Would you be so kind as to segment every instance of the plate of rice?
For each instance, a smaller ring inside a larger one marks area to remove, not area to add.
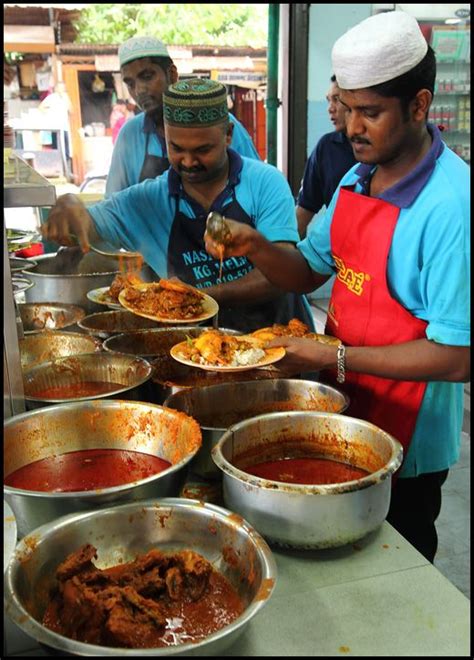
[[[249,370],[270,365],[282,359],[287,351],[282,347],[264,348],[262,341],[248,335],[228,335],[217,329],[210,329],[196,338],[189,338],[177,344],[170,349],[170,355],[176,360],[185,365],[211,371],[220,371],[233,372]]]

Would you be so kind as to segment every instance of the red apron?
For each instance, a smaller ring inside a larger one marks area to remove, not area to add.
[[[347,346],[373,346],[397,344],[426,337],[425,331],[427,323],[415,317],[391,296],[386,279],[388,255],[400,209],[390,203],[353,192],[352,188],[342,187],[340,191],[331,226],[331,249],[338,270],[329,305],[326,332],[337,337]],[[406,457],[426,387],[426,382],[400,381],[350,371],[346,370],[346,380],[342,387],[352,400],[346,414],[369,421],[392,435],[402,443]]]

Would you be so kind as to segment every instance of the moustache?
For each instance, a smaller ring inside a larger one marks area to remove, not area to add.
[[[179,172],[188,173],[195,173],[205,171],[205,168],[201,166],[199,167],[188,168],[181,166],[179,166]]]
[[[351,138],[350,141],[355,144],[365,144],[370,145],[370,143],[368,140],[361,138],[360,138],[354,137],[356,138]]]

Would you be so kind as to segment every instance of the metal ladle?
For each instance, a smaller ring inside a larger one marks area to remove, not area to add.
[[[124,250],[121,248],[117,250],[104,250],[90,243],[90,249],[96,253],[103,256],[107,257],[118,258],[124,258],[126,259],[142,257],[142,255],[138,252],[133,252]],[[73,234],[70,235],[78,242],[77,236]]]

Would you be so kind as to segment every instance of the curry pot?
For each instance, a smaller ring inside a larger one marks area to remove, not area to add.
[[[276,564],[270,549],[260,535],[238,516],[220,507],[198,501],[174,498],[162,498],[127,504],[85,513],[72,514],[38,528],[18,545],[5,574],[5,612],[25,633],[45,647],[54,655],[141,657],[158,657],[174,655],[221,656],[223,651],[231,645],[266,604],[273,594],[277,575]],[[101,568],[132,560],[135,556],[156,548],[166,552],[190,549],[203,555],[234,586],[243,602],[244,610],[240,616],[228,625],[196,643],[185,642],[177,646],[138,649],[105,647],[79,642],[53,632],[40,623],[45,609],[57,566],[70,553],[85,543],[89,543],[97,548],[98,558],[95,563]]]
[[[333,413],[304,411],[306,412],[280,412],[254,417],[229,427],[212,451],[212,458],[223,473],[223,495],[225,506],[241,515],[268,540],[282,546],[301,548],[331,548],[355,542],[380,526],[386,518],[390,502],[392,475],[401,465],[403,454],[402,446],[395,438],[373,424],[362,420]],[[305,485],[279,482],[254,476],[245,471],[254,464],[297,452],[302,456],[324,457],[367,470],[369,474],[361,478],[337,484]]]
[[[25,402],[27,410],[54,404],[83,400],[98,400],[106,398],[121,398],[126,397],[132,400],[146,400],[148,392],[148,381],[152,372],[152,366],[142,358],[119,354],[103,353],[82,353],[59,358],[48,362],[44,362],[24,372],[23,379]],[[65,388],[85,382],[94,383],[115,383],[114,390],[97,394],[91,393],[82,396],[68,397],[47,398],[38,394],[43,390],[56,387]]]
[[[85,312],[83,308],[69,303],[53,302],[47,303],[18,303],[17,306],[22,323],[23,331],[25,335],[37,334],[50,330],[57,330],[74,327],[85,316]]]
[[[57,454],[95,448],[115,448],[152,454],[170,462],[171,466],[158,474],[129,484],[89,491],[73,492],[44,492],[24,490],[4,485],[4,496],[15,514],[20,538],[36,527],[68,513],[78,512],[146,498],[177,495],[185,475],[185,467],[201,446],[201,432],[196,421],[183,413],[156,405],[130,401],[101,399],[101,400],[59,404],[24,413],[10,418],[4,422],[4,477],[23,466]]]
[[[92,252],[83,255],[79,248],[63,248],[56,253],[51,253],[35,257],[37,265],[28,271],[28,277],[35,285],[25,293],[25,302],[42,302],[61,301],[82,306],[88,313],[103,311],[104,307],[87,299],[87,293],[92,290],[110,285],[116,275],[120,272],[117,258],[103,257]],[[139,274],[144,281],[151,281],[159,279],[152,269],[145,264]]]
[[[28,370],[44,362],[51,361],[56,358],[92,352],[101,350],[101,344],[100,340],[94,337],[75,332],[61,331],[45,331],[40,333],[27,335],[19,340],[19,345],[21,361],[21,366],[23,370]]]
[[[125,309],[117,310],[100,312],[88,315],[78,322],[79,328],[88,334],[96,336],[103,340],[117,334],[127,333],[147,329],[160,327],[161,324],[150,319],[139,316]]]
[[[231,382],[208,386],[183,389],[171,395],[165,400],[163,405],[189,414],[200,424],[203,436],[203,444],[190,465],[195,473],[206,478],[219,478],[222,474],[211,458],[211,451],[227,428],[245,419],[271,412],[295,410],[311,410],[341,413],[347,408],[349,401],[347,395],[328,385],[312,381],[293,379],[269,379],[271,380]]]

